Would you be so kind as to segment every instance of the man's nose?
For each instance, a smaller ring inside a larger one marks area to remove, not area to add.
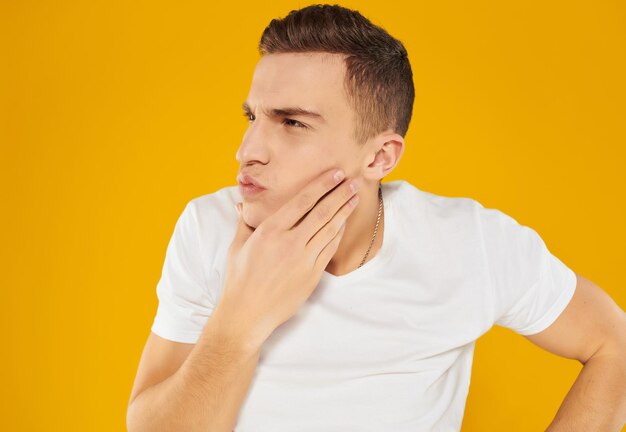
[[[258,161],[266,164],[270,152],[269,147],[272,137],[271,125],[269,121],[264,122],[256,119],[249,125],[242,139],[242,142],[236,154],[236,160],[241,164],[247,164],[253,161]]]

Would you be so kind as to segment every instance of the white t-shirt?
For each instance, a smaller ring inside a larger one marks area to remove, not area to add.
[[[339,277],[325,271],[316,289],[294,316],[276,329],[262,346],[258,366],[236,424],[235,432],[460,431],[469,386],[475,341],[496,323],[523,335],[538,333],[548,327],[562,312],[575,292],[576,274],[549,251],[537,232],[498,210],[487,208],[472,198],[439,196],[422,190],[403,180],[382,183],[384,206],[384,227],[382,248],[361,267]],[[159,303],[152,327],[153,333],[170,340],[195,344],[221,295],[226,259],[238,216],[233,204],[242,200],[237,186],[229,186],[189,201],[177,222],[166,253],[162,276],[156,287]]]

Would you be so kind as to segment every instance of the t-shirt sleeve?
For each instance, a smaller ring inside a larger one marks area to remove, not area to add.
[[[158,299],[158,306],[151,329],[156,334],[166,339],[178,342],[191,343],[196,343],[199,338],[206,323],[214,308],[213,301],[208,292],[208,287],[203,272],[196,211],[194,203],[190,201],[186,206],[177,221],[166,251],[165,258],[160,279],[157,284],[156,291]]]
[[[548,249],[544,241],[533,228],[519,224],[515,219],[499,210],[481,207],[478,209],[488,276],[490,280],[494,308],[493,312],[494,324],[509,328],[519,334],[528,335],[541,332],[554,322],[567,306],[574,293],[577,281],[576,274]]]

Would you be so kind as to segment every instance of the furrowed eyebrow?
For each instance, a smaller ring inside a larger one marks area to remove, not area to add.
[[[268,110],[270,111],[265,110],[264,113],[269,117],[301,116],[305,116],[313,118],[323,122],[325,121],[324,117],[320,114],[316,112],[299,107],[285,107],[281,108],[275,108]],[[247,113],[252,113],[250,107],[246,101],[242,105],[242,109]]]

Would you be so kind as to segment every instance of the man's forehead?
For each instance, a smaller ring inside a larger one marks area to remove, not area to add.
[[[325,117],[332,116],[336,110],[345,108],[343,81],[343,66],[338,62],[329,65],[328,56],[309,55],[310,53],[266,54],[258,63],[253,76],[249,94],[242,106],[254,109],[257,104],[261,104],[263,109],[269,110],[298,109],[304,112],[309,111]]]
[[[252,86],[279,93],[281,90],[291,93],[295,91],[304,92],[310,91],[313,97],[317,92],[327,90],[331,92],[336,92],[342,88],[344,79],[344,66],[339,62],[330,62],[321,60],[325,57],[317,56],[306,56],[302,53],[267,54],[260,59],[254,71],[252,79]]]

